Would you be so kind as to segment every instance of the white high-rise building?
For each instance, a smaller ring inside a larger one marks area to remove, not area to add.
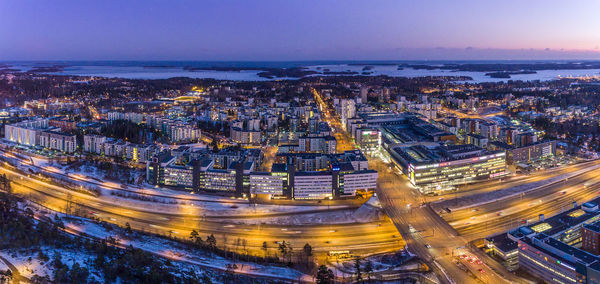
[[[355,103],[353,100],[347,99],[342,99],[341,102],[341,110],[340,117],[341,115],[342,126],[345,128],[347,120],[350,118],[354,118],[354,117],[356,113],[356,108]]]
[[[361,103],[365,104],[367,103],[368,95],[368,88],[365,86],[361,86],[360,91],[360,93]]]

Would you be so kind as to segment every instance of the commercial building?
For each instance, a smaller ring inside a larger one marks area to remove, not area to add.
[[[556,141],[548,141],[546,142],[541,142],[534,144],[518,148],[510,149],[507,151],[509,163],[524,163],[533,161],[556,155]]]
[[[599,198],[581,205],[574,204],[573,208],[547,219],[540,215],[539,221],[502,234],[486,238],[486,245],[492,255],[501,259],[510,270],[514,270],[519,267],[548,283],[600,283],[600,257],[596,254],[598,241],[597,231],[600,220],[600,212],[598,208]],[[513,260],[516,253],[517,261]]]
[[[596,224],[586,224],[582,226],[581,232],[582,242],[581,240],[582,245],[582,249],[586,251],[595,255],[600,255],[600,227]]]
[[[318,171],[320,172],[296,172],[294,178],[293,199],[320,199],[333,198],[333,191],[332,182],[333,178],[331,172]]]
[[[364,151],[368,153],[376,151],[380,149],[381,143],[381,130],[374,128],[360,128],[356,130],[355,141],[359,148]]]
[[[172,186],[176,188],[234,193],[238,196],[250,195],[265,196],[269,198],[316,199],[341,198],[367,194],[375,189],[378,175],[377,171],[368,169],[368,162],[360,151],[350,151],[340,154],[298,153],[278,154],[273,164],[270,172],[258,172],[254,170],[255,165],[260,163],[260,150],[227,148],[215,153],[211,151],[188,152],[175,150],[165,151],[155,155],[147,164],[147,181],[152,184]]]
[[[495,152],[489,152],[473,145],[452,145],[434,144],[431,146],[417,145],[411,146],[400,146],[392,148],[389,152],[393,159],[407,176],[412,184],[418,188],[423,194],[433,194],[441,191],[450,190],[460,185],[502,176],[506,174],[506,166],[505,153],[501,151]]]
[[[287,173],[267,172],[253,172],[250,176],[250,193],[256,195],[265,195],[270,198],[275,197],[282,197],[284,194],[284,185],[287,184]]]
[[[509,164],[530,163],[539,160],[557,155],[556,149],[556,141],[545,141],[537,142],[533,144],[527,146],[521,147],[516,147],[503,142],[497,141],[493,141],[488,143],[488,148],[492,150],[505,151],[507,155],[507,163]]]

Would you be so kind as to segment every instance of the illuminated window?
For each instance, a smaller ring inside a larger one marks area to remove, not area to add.
[[[548,223],[541,223],[536,225],[532,227],[531,228],[531,229],[538,233],[543,232],[552,228]]]
[[[568,214],[568,216],[573,217],[571,218],[576,218],[581,216],[586,213],[585,212],[585,211],[582,210],[582,209],[578,209]]]

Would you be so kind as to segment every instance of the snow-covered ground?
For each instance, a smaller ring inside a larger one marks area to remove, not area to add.
[[[0,261],[0,271],[5,271],[9,269],[7,265],[6,267],[6,265],[1,259]],[[1,252],[0,254],[1,256]]]
[[[312,276],[304,274],[297,270],[284,266],[266,265],[242,261],[235,261],[198,249],[190,249],[181,243],[161,237],[136,232],[134,236],[128,236],[124,230],[114,226],[107,230],[102,224],[85,218],[68,216],[58,212],[54,212],[30,203],[27,207],[33,209],[36,215],[50,217],[56,214],[62,219],[65,226],[65,231],[75,235],[79,235],[96,239],[106,239],[112,236],[120,246],[131,246],[170,260],[172,264],[178,267],[180,271],[195,270],[198,275],[209,273],[209,276],[222,275],[224,271],[231,271],[252,277],[265,278],[271,278],[289,281],[312,281]],[[94,270],[92,262],[96,257],[81,250],[75,250],[68,248],[43,247],[38,249],[44,254],[36,253],[37,249],[1,250],[0,255],[4,257],[18,269],[22,276],[29,278],[35,275],[52,277],[53,272],[51,262],[55,254],[59,253],[62,257],[62,262],[70,267],[77,262],[89,270],[92,278],[103,283],[102,274]],[[45,255],[47,260],[40,259],[40,255]],[[234,264],[237,268],[231,269]]]
[[[51,280],[53,276],[53,269],[51,262],[55,255],[58,254],[61,256],[62,263],[66,265],[70,268],[76,263],[88,269],[90,273],[91,280],[103,282],[102,273],[94,269],[92,262],[95,257],[81,250],[65,249],[61,249],[49,247],[42,247],[38,249],[49,259],[47,260],[40,259],[37,250],[32,249],[6,250],[0,251],[0,255],[4,257],[18,269],[20,274],[26,278],[30,278],[36,275],[43,277],[47,276]]]
[[[292,280],[298,280],[300,279],[308,281],[313,276],[306,275],[294,269],[283,267],[263,265],[249,262],[237,261],[233,261],[222,257],[197,250],[191,251],[184,249],[181,245],[174,241],[158,237],[147,235],[136,235],[134,238],[126,239],[122,237],[123,233],[120,229],[108,231],[99,224],[82,218],[72,218],[64,220],[65,228],[71,231],[101,239],[105,239],[109,237],[114,237],[119,243],[125,246],[133,245],[131,246],[180,262],[197,265],[207,268],[215,269],[225,271],[228,265],[236,264],[238,268],[234,270],[235,272],[259,277],[269,277]]]
[[[368,205],[364,205],[357,209],[348,209],[306,214],[298,213],[289,216],[273,217],[250,218],[236,219],[224,219],[212,218],[215,220],[229,222],[236,224],[261,224],[284,225],[298,225],[321,224],[337,224],[360,223],[365,223],[383,221],[386,215],[381,210]]]

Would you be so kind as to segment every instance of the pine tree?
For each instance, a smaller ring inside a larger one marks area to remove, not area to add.
[[[319,284],[333,284],[334,282],[334,275],[332,270],[327,268],[325,265],[321,265],[320,267],[319,265],[318,271],[316,277],[316,283]]]

